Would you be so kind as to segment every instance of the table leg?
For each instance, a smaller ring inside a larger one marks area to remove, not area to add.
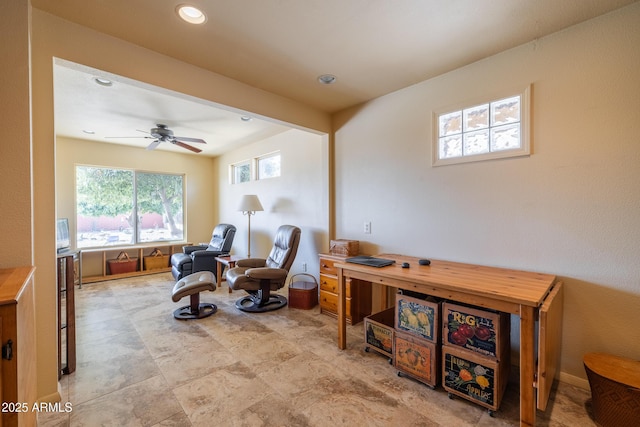
[[[230,259],[228,266],[229,269],[235,268],[235,261],[231,261]],[[228,286],[228,293],[230,294],[232,293],[232,289],[231,286]]]
[[[521,306],[520,309],[520,426],[535,426],[536,410],[536,398],[534,386],[535,374],[535,317],[534,308],[529,306]]]
[[[216,274],[217,284],[217,288],[221,288],[222,276],[223,269],[222,264],[220,261],[216,261]]]
[[[338,349],[346,349],[346,281],[352,279],[343,277],[343,272],[342,268],[338,268],[337,283],[338,281],[338,305],[337,309],[338,321]]]

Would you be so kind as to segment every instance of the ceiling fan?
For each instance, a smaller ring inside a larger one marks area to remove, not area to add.
[[[149,132],[138,130],[140,132],[147,133],[152,136],[134,137],[105,137],[108,138],[138,138],[155,139],[145,148],[148,150],[153,150],[162,142],[168,142],[199,154],[203,150],[187,144],[185,142],[201,143],[206,144],[206,141],[198,138],[192,138],[175,136],[172,130],[168,128],[168,126],[164,124],[156,124],[156,128],[152,128]]]

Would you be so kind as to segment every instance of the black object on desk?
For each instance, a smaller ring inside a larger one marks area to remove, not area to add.
[[[362,256],[358,256],[345,259],[346,262],[358,264],[375,267],[383,267],[391,265],[396,262],[393,260],[387,259],[361,255]]]

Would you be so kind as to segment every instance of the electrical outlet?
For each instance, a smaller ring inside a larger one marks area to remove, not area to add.
[[[302,268],[303,272],[307,272],[307,263],[302,263]]]
[[[364,234],[371,234],[371,223],[372,222],[368,221],[364,223]]]

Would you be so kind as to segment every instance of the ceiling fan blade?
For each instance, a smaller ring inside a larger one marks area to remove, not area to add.
[[[202,150],[199,149],[183,143],[174,139],[173,141],[170,141],[174,144],[189,150],[196,153],[200,153]]]
[[[174,136],[173,138],[177,140],[185,141],[187,142],[202,143],[207,144],[205,143],[207,142],[202,139],[194,138],[182,137]]]
[[[154,139],[153,137],[149,136],[106,136],[103,138],[139,138]]]
[[[157,139],[152,142],[146,147],[146,150],[153,150],[159,145],[161,141]]]

